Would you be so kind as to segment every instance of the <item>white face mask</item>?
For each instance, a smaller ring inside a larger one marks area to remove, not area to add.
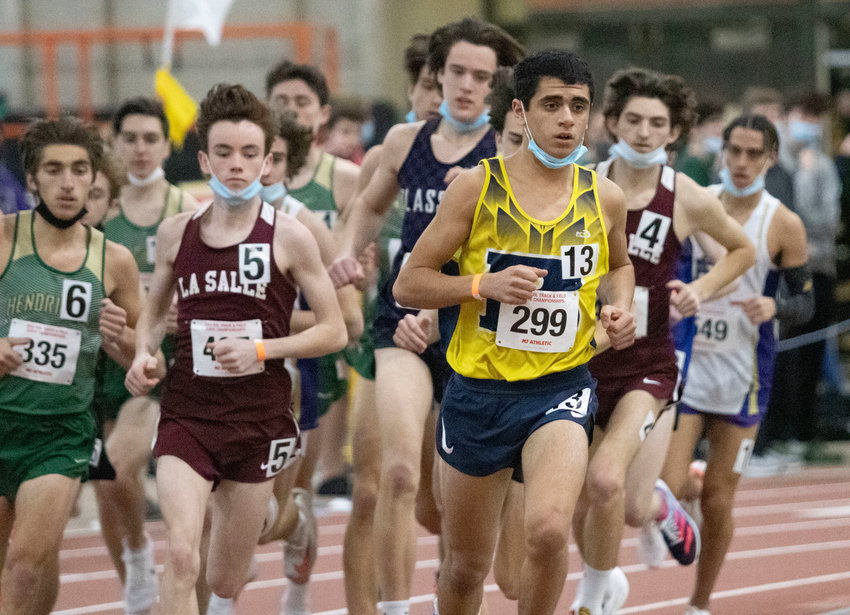
[[[631,148],[624,140],[620,140],[609,148],[609,156],[623,159],[628,165],[638,169],[643,169],[658,165],[666,164],[668,160],[668,155],[664,145],[648,153],[642,153]]]
[[[131,173],[127,172],[128,181],[133,185],[139,187],[144,187],[149,185],[164,177],[164,171],[162,167],[157,167],[150,175],[144,178],[141,178]]]

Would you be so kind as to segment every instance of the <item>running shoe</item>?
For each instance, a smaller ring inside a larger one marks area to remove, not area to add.
[[[614,615],[623,605],[628,597],[629,589],[629,584],[626,576],[621,568],[618,566],[613,569],[609,578],[608,589],[603,596],[601,615]]]
[[[657,479],[655,488],[667,506],[667,516],[657,524],[672,556],[682,565],[689,565],[698,557],[700,549],[700,537],[699,528],[691,517],[685,511],[663,480]]]
[[[294,502],[298,510],[299,521],[293,534],[284,544],[283,552],[284,558],[284,575],[290,582],[300,585],[304,585],[309,581],[311,572],[316,560],[318,535],[317,522],[312,506],[312,493],[302,488],[293,488]]]
[[[699,609],[691,605],[690,604],[683,615],[710,615],[709,611],[704,609]]]
[[[234,615],[234,598],[223,598],[213,593],[210,597],[207,610],[205,615]]]
[[[154,564],[154,555],[153,546],[150,537],[146,536],[146,541],[144,547],[137,551],[131,551],[125,543],[122,555],[122,559],[125,565],[126,580],[124,590],[125,614],[130,615],[139,615],[148,613],[155,602],[158,594],[158,587],[157,576]]]
[[[667,545],[656,522],[650,521],[640,528],[637,548],[639,561],[650,568],[659,568],[666,559],[668,554]]]

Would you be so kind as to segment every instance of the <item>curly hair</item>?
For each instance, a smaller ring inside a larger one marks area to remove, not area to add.
[[[95,126],[72,116],[63,116],[56,119],[47,120],[41,119],[33,121],[29,126],[21,142],[21,154],[23,166],[26,173],[35,176],[41,163],[44,148],[50,145],[75,145],[86,149],[92,168],[92,179],[102,167],[104,154],[104,143]]]
[[[696,108],[697,102],[693,92],[679,75],[664,74],[647,69],[633,67],[617,71],[606,84],[603,108],[603,114],[606,120],[610,118],[617,120],[631,97],[657,98],[669,109],[671,127],[679,127],[680,133],[677,143],[686,141],[691,128],[697,120]],[[611,138],[617,138],[612,133]]]
[[[476,18],[468,17],[459,21],[448,24],[437,29],[430,36],[428,51],[428,65],[432,72],[436,73],[443,69],[450,50],[454,44],[460,41],[465,41],[474,45],[490,47],[496,53],[498,66],[515,66],[525,54],[525,49],[519,42],[502,29],[495,25]]]
[[[263,130],[265,137],[265,154],[269,153],[275,133],[275,126],[269,109],[252,93],[243,86],[220,83],[211,88],[200,105],[200,111],[196,124],[201,150],[207,153],[209,132],[213,124],[220,121],[228,121],[237,122],[246,120],[257,125]]]
[[[505,118],[507,114],[512,108],[512,102],[515,97],[513,78],[514,69],[507,67],[500,67],[496,72],[493,79],[492,89],[485,100],[490,106],[490,124],[497,133],[503,133],[505,125]]]

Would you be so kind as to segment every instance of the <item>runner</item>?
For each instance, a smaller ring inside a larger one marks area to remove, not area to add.
[[[140,317],[136,356],[126,384],[135,396],[149,391],[157,382],[148,373],[150,358],[165,334],[163,323],[174,291],[178,291],[177,355],[164,386],[156,446],[158,491],[168,538],[168,552],[162,582],[162,610],[170,614],[198,613],[194,588],[198,573],[200,539],[208,499],[213,509],[206,577],[211,590],[225,599],[233,596],[247,580],[251,557],[261,532],[276,475],[290,463],[298,448],[298,430],[290,408],[290,380],[282,362],[284,357],[314,356],[338,350],[345,342],[345,326],[314,240],[305,227],[262,202],[258,195],[273,139],[273,123],[267,107],[241,86],[217,85],[201,104],[198,126],[201,148],[199,161],[215,194],[212,204],[196,214],[183,214],[164,220],[157,233],[156,266],[148,302]],[[299,333],[289,336],[289,321],[297,285],[310,301],[317,324]]]
[[[461,304],[443,330],[452,332],[446,355],[453,370],[442,405],[437,434],[446,553],[440,575],[435,613],[454,615],[478,613],[500,525],[500,515],[512,474],[522,472],[525,486],[525,555],[519,591],[519,614],[553,613],[567,575],[569,523],[583,480],[596,407],[595,386],[586,365],[594,351],[595,307],[598,286],[602,302],[600,321],[615,349],[630,345],[634,338],[634,319],[629,310],[635,280],[624,237],[625,211],[623,193],[613,183],[574,163],[586,150],[582,144],[593,99],[593,79],[587,64],[573,53],[554,50],[533,55],[516,66],[514,112],[525,120],[526,146],[509,159],[492,158],[454,180],[434,220],[425,230],[393,287],[398,302],[423,308],[444,308]],[[440,273],[440,268],[455,257],[459,276]]]

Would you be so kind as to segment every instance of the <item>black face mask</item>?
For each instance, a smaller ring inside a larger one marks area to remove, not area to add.
[[[66,229],[70,227],[86,215],[87,211],[85,207],[81,209],[81,211],[71,219],[65,220],[57,218],[49,209],[43,200],[44,199],[39,198],[39,203],[35,210],[46,222],[55,227],[61,229]]]

